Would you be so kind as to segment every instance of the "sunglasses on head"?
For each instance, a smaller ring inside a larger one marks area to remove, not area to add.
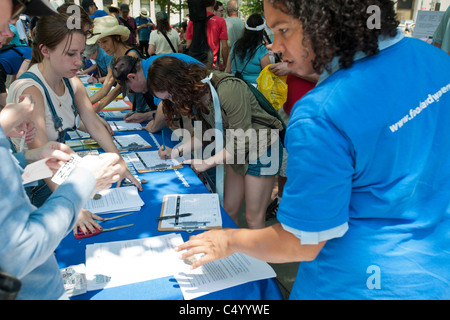
[[[102,33],[94,33],[90,30],[89,30],[85,32],[86,38],[89,39],[90,39],[95,36],[100,34]]]
[[[12,14],[10,20],[13,20],[19,17],[25,10],[27,6],[30,2],[32,0],[13,0],[13,9]]]

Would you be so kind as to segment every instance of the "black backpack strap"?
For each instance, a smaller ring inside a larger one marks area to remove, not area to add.
[[[167,35],[161,32],[169,44],[174,53],[178,53],[177,52],[174,47],[173,45],[167,36]]]
[[[242,73],[245,69],[247,65],[255,54],[259,47],[263,45],[264,44],[260,44],[254,49],[244,66],[238,74],[241,76],[242,76]],[[236,50],[235,49],[233,53],[232,62],[233,60],[236,66],[236,70],[237,69],[236,60],[235,61]],[[240,78],[239,75],[238,78]]]
[[[127,50],[124,55],[129,55],[127,54],[131,51],[135,51],[138,55],[140,59],[143,59],[144,57],[142,53],[141,53],[139,49],[135,48],[131,48]]]

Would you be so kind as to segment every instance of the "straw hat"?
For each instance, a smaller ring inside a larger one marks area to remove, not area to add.
[[[94,18],[94,26],[93,31],[94,37],[87,39],[86,44],[90,45],[96,43],[98,39],[108,36],[113,35],[119,35],[124,42],[128,40],[130,33],[129,29],[125,26],[119,25],[117,18],[110,16],[103,16],[105,17]]]
[[[120,10],[118,6],[113,4],[108,6],[107,7],[108,11],[111,11],[111,9],[116,9],[118,13],[119,9]]]
[[[142,15],[144,17],[148,17],[148,10],[145,8],[141,8],[140,11],[140,15]]]

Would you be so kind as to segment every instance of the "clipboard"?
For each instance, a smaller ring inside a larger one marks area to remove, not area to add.
[[[67,140],[65,143],[75,151],[79,151],[93,149],[99,149],[100,145],[92,138],[88,139],[76,140]]]
[[[153,151],[139,152],[135,151],[127,154],[128,159],[131,162],[138,173],[161,172],[163,171],[179,169],[183,168],[183,165],[178,160],[170,159],[164,160],[159,158],[158,151]]]
[[[128,123],[123,120],[107,120],[108,123],[114,131],[123,132],[131,131],[142,130],[142,127],[140,123],[132,123],[134,122]]]
[[[138,134],[130,134],[132,135],[112,136],[112,138],[114,143],[119,151],[134,151],[136,150],[152,148],[152,146]]]
[[[185,231],[189,233],[198,230],[222,229],[222,222],[219,198],[217,193],[208,193],[206,194],[172,194],[164,196],[161,210],[160,219],[169,216],[174,216],[174,218],[167,219],[159,221],[158,228],[159,231]],[[187,217],[177,217],[180,215],[185,213],[191,213],[191,215]]]

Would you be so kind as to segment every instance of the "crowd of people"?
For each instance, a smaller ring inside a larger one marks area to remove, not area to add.
[[[264,0],[264,11],[242,19],[236,0],[225,2],[202,0],[203,19],[192,16],[181,33],[170,26],[167,12],[157,12],[155,25],[144,7],[136,18],[131,17],[129,5],[109,6],[106,11],[98,9],[93,0],[83,0],[80,6],[68,4],[55,8],[46,0],[0,0],[3,10],[0,16],[0,46],[12,46],[0,52],[0,125],[1,189],[0,231],[0,297],[6,299],[67,299],[53,251],[69,232],[101,230],[100,217],[82,208],[96,190],[108,188],[127,179],[142,191],[139,181],[131,173],[112,140],[113,131],[98,113],[121,94],[126,95],[133,106],[125,121],[145,123],[144,129],[154,133],[166,127],[187,132],[175,148],[164,147],[158,151],[161,158],[181,157],[199,175],[212,174],[225,211],[239,226],[239,214],[243,211],[246,227],[214,230],[198,234],[176,249],[187,250],[181,258],[203,253],[192,268],[240,252],[271,263],[301,262],[290,299],[450,299],[449,279],[450,209],[450,87],[449,24],[443,21],[436,33],[435,46],[400,34],[393,0],[335,1]],[[48,178],[23,186],[21,175],[25,166],[43,158],[53,173],[75,153],[65,143],[65,132],[77,129],[88,132],[106,153],[86,156],[60,186]],[[284,106],[273,113],[263,108],[257,94],[259,74],[267,65],[274,76],[285,77],[288,89]],[[14,25],[21,15],[39,18],[22,41],[15,39]],[[208,50],[201,58],[192,54],[199,42],[198,23],[203,23]],[[89,98],[79,74],[91,74],[90,82],[101,82],[101,88]],[[380,28],[368,28],[368,6],[380,7]],[[74,12],[78,12],[79,27],[70,27]],[[195,126],[201,126],[201,136],[195,135]],[[277,223],[267,225],[266,220],[275,217]],[[20,291],[11,285],[20,281]],[[14,77],[7,85],[7,74]]]

